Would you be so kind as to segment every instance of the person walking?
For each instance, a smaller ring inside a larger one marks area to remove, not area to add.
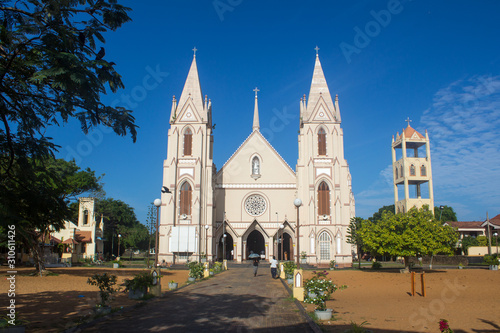
[[[273,279],[277,278],[277,272],[278,262],[275,257],[274,255],[273,258],[270,263],[271,270],[271,274]]]
[[[253,264],[254,278],[257,274],[257,273],[259,262],[259,258],[254,258],[253,260]]]

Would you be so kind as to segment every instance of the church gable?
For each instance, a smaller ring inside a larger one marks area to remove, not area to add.
[[[184,123],[196,123],[201,122],[201,119],[198,112],[191,101],[187,101],[181,112],[179,114],[177,118],[177,122]]]
[[[238,184],[254,184],[263,183],[286,184],[296,184],[295,174],[283,159],[262,135],[259,131],[254,131],[244,142],[225,164],[217,174],[216,183],[221,184],[235,183]]]
[[[314,110],[310,119],[310,122],[331,122],[335,120],[335,117],[329,109],[322,96],[320,96],[320,97],[317,104],[314,109]]]

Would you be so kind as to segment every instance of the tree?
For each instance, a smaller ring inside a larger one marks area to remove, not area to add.
[[[49,138],[44,135],[47,126],[64,123],[73,118],[79,121],[84,134],[99,124],[112,128],[119,135],[130,133],[135,143],[136,137],[136,127],[131,111],[119,106],[110,106],[102,103],[100,97],[108,88],[113,92],[124,87],[119,74],[115,71],[113,62],[108,62],[105,58],[105,49],[101,46],[97,53],[96,48],[105,42],[103,34],[109,30],[114,31],[124,23],[131,20],[127,13],[130,9],[119,4],[114,0],[20,0],[16,1],[0,0],[0,187],[7,178],[13,176],[13,169],[16,163],[25,163],[29,157],[34,160],[44,159],[52,155],[59,147]]]
[[[395,213],[395,206],[394,204],[392,205],[384,206],[379,209],[378,212],[374,213],[372,217],[371,217],[367,219],[373,222],[377,222],[381,219],[384,212],[390,212]]]
[[[362,225],[360,232],[364,246],[372,251],[381,255],[386,254],[393,256],[402,256],[405,260],[405,265],[407,268],[409,264],[408,260],[410,256],[435,255],[439,253],[448,254],[453,254],[453,250],[459,237],[458,232],[454,230],[451,226],[441,224],[433,215],[430,211],[424,208],[419,209],[413,208],[406,213],[394,214],[390,212],[384,212],[380,220],[376,223],[369,221]]]
[[[356,246],[358,257],[358,268],[361,268],[361,260],[363,245],[363,240],[360,231],[365,220],[359,217],[354,217],[350,219],[350,224],[347,231],[347,243],[351,244]]]
[[[41,272],[44,268],[42,248],[39,244],[44,244],[49,236],[52,229],[58,231],[64,227],[64,221],[71,217],[71,212],[68,206],[69,202],[84,193],[102,191],[101,178],[96,176],[91,169],[81,170],[74,161],[68,162],[61,159],[48,158],[44,160],[34,160],[28,162],[32,167],[29,172],[19,164],[15,164],[11,171],[14,177],[5,182],[0,195],[0,220],[3,226],[15,225],[16,233],[24,248],[28,249],[33,257],[36,269]],[[22,182],[14,181],[23,178]]]
[[[133,208],[124,202],[123,201],[111,198],[107,198],[105,199],[101,199],[96,202],[96,215],[103,215],[104,225],[103,232],[105,240],[104,245],[104,252],[112,255],[118,252],[116,247],[118,233],[122,236],[122,240],[121,244],[124,248],[128,247],[144,249],[147,247],[148,234],[147,233],[147,228],[138,221]]]
[[[457,221],[456,213],[455,212],[452,207],[451,207],[444,205],[442,206],[435,206],[434,209],[434,214],[437,219],[444,223],[444,222],[453,221]],[[443,206],[443,209],[439,208]]]

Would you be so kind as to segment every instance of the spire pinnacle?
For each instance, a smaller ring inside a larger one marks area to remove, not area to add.
[[[315,60],[315,64],[313,74],[307,105],[307,113],[311,114],[316,106],[321,97],[331,111],[331,112],[335,112],[335,108],[333,102],[322,68],[318,54]],[[317,52],[319,49],[317,46],[316,48]]]
[[[259,130],[260,128],[259,122],[258,103],[258,98],[257,94],[259,90],[256,86],[256,88],[252,90],[255,92],[255,101],[254,110],[253,127],[253,131]]]
[[[196,61],[196,57],[194,56],[183,90],[177,104],[178,107],[183,108],[185,104],[188,100],[192,100],[195,108],[198,112],[202,112],[203,108],[203,99],[199,79]],[[192,49],[196,51],[196,48]]]

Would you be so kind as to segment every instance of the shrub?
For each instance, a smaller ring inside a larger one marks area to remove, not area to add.
[[[220,262],[215,262],[213,265],[213,269],[215,273],[221,272],[222,270],[222,263]]]
[[[293,276],[294,271],[297,267],[296,263],[293,261],[287,261],[283,263],[284,271],[287,278],[292,278]]]
[[[326,310],[326,302],[330,297],[330,295],[338,289],[336,285],[332,281],[327,278],[328,273],[325,271],[313,271],[314,275],[311,279],[307,279],[304,284],[305,290],[307,294],[304,302],[307,303],[316,305],[316,310]],[[311,298],[308,293],[315,294]],[[345,286],[342,287],[345,288]]]
[[[96,285],[99,289],[99,295],[101,300],[100,307],[105,307],[110,299],[111,294],[115,292],[114,286],[117,281],[117,277],[114,275],[109,275],[106,273],[101,274],[95,274],[88,279],[87,283],[91,285]]]
[[[374,261],[372,264],[372,269],[377,270],[377,269],[381,269],[382,268],[382,264],[380,262]]]
[[[187,265],[189,269],[189,273],[188,276],[192,278],[196,278],[199,279],[203,277],[203,271],[204,269],[203,264],[202,264],[198,262],[194,261],[192,262],[188,262]]]
[[[134,277],[133,279],[126,279],[125,282],[125,290],[143,290],[153,286],[153,276],[148,272],[142,272]]]
[[[488,265],[499,265],[499,259],[497,258],[497,254],[492,254],[494,255],[485,255],[483,259],[484,263]]]

